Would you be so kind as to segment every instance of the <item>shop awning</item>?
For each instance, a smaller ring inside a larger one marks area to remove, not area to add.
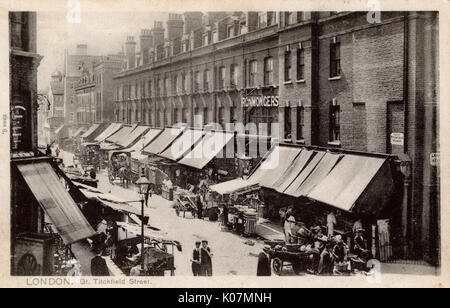
[[[181,128],[165,128],[160,135],[151,142],[144,150],[145,153],[154,154],[159,154],[161,153],[171,145],[174,141],[176,139],[183,133],[183,129]]]
[[[120,146],[112,143],[102,142],[100,145],[100,149],[104,151],[108,151],[117,150],[121,148]]]
[[[95,132],[100,126],[100,124],[93,124],[86,132],[81,135],[81,138],[89,138],[89,136]]]
[[[95,138],[95,141],[100,142],[102,142],[109,137],[117,132],[122,126],[122,124],[118,123],[114,123],[107,127],[105,131]]]
[[[137,142],[131,147],[123,151],[132,152],[137,152],[141,153],[145,147],[149,145],[161,132],[162,131],[161,129],[157,129],[151,128],[141,139],[141,140]]]
[[[234,137],[234,133],[218,132],[208,132],[202,140],[196,145],[192,151],[188,153],[185,157],[181,159],[179,163],[182,164],[202,170],[210,161],[222,152],[221,157],[225,158],[227,154],[223,152],[225,147]]]
[[[306,196],[318,185],[321,183],[336,165],[342,155],[332,154],[331,153],[319,152],[316,156],[308,165],[299,177],[296,178],[292,183],[284,192],[284,193],[295,197]],[[324,154],[322,158],[317,163],[318,154],[323,154]],[[316,166],[313,165],[317,162]],[[314,169],[311,172],[310,169]]]
[[[332,171],[308,195],[309,198],[313,199],[345,211],[352,211],[356,205],[362,204],[361,211],[371,213],[382,208],[393,189],[393,182],[389,164],[386,158],[378,158],[363,156],[349,155],[345,155]]]
[[[142,212],[137,208],[132,206],[128,203],[120,198],[117,197],[111,194],[104,193],[96,189],[78,182],[75,182],[75,184],[83,194],[86,198],[98,201],[104,205],[114,210],[127,214],[134,214],[140,216]],[[145,216],[148,217],[148,215]]]
[[[116,133],[113,134],[104,141],[117,144],[119,144],[119,141],[123,140],[129,136],[133,130],[133,127],[129,126],[123,126],[123,127],[119,129]]]
[[[173,161],[178,161],[182,158],[202,139],[205,134],[203,130],[186,129],[181,136],[172,143],[164,152],[159,155]]]
[[[76,138],[77,137],[85,132],[86,128],[82,127],[81,127],[74,133],[76,134],[73,134],[72,138]]]
[[[65,244],[68,245],[87,238],[91,237],[96,234],[88,222],[77,205],[71,197],[48,162],[39,162],[37,163],[30,163],[17,166],[28,186],[43,209],[52,222]]]
[[[246,190],[253,187],[256,189],[259,189],[259,185],[256,183],[250,180],[245,180],[241,178],[237,178],[229,181],[210,186],[209,189],[212,191],[216,192],[221,195],[231,194],[232,193],[236,193],[242,190]]]
[[[117,143],[122,146],[122,147],[127,148],[134,144],[135,142],[139,143],[142,136],[149,128],[148,126],[138,126],[127,136],[125,136],[121,137],[119,141]]]
[[[146,226],[144,226],[144,236],[149,239],[164,242],[172,242],[172,240],[171,239],[167,237],[166,233],[160,232],[153,230]],[[140,236],[142,231],[141,230],[141,226],[136,224],[132,224],[123,222],[117,222],[117,225],[121,228],[137,236]]]
[[[273,188],[279,192],[283,193],[298,176],[302,175],[302,177],[309,174],[302,174],[302,172],[316,153],[312,151],[304,149],[297,157],[289,166],[285,173],[281,175],[281,177],[274,183]],[[322,156],[325,154],[322,152],[317,154],[317,156]]]
[[[263,187],[275,189],[274,184],[281,179],[286,170],[290,167],[301,151],[301,148],[288,147],[276,146],[270,153],[268,156],[251,177],[251,179],[256,181]]]

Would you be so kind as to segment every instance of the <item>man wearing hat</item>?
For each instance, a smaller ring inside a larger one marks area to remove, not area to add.
[[[193,259],[191,260],[192,264],[192,269],[194,277],[195,276],[200,276],[201,272],[201,242],[199,241],[198,240],[195,244],[196,247],[193,251]]]
[[[212,253],[210,247],[208,247],[208,243],[209,244],[207,240],[203,240],[202,242],[201,255],[201,264],[200,266],[201,276],[213,276],[212,261],[213,254]]]
[[[369,250],[367,248],[366,242],[363,236],[365,230],[361,228],[360,228],[356,230],[356,235],[354,239],[354,254],[358,256],[360,258],[364,260],[367,260],[371,258]]]

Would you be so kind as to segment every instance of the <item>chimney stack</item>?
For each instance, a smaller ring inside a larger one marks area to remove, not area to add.
[[[184,34],[189,34],[195,30],[200,28],[202,25],[203,17],[203,13],[201,12],[188,12],[184,13]]]
[[[182,36],[183,32],[183,30],[184,22],[181,14],[175,14],[171,13],[167,22],[167,37],[169,41],[173,41],[174,39]]]
[[[154,26],[154,27],[151,32],[151,33],[153,37],[153,45],[155,48],[159,45],[163,45],[165,41],[164,36],[164,34],[165,30],[163,26],[163,22],[157,21],[155,21]]]
[[[78,44],[76,49],[77,51],[77,55],[81,55],[83,56],[87,55],[87,44]]]
[[[148,64],[150,61],[150,50],[153,46],[153,37],[150,29],[143,29],[141,30],[140,41],[141,62],[143,66],[144,65]]]
[[[136,43],[134,37],[135,36],[128,36],[125,45],[125,54],[127,62],[127,69],[134,69],[136,66]]]

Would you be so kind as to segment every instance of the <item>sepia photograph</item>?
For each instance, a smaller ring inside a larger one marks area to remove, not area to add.
[[[83,0],[69,0],[57,9],[8,10],[9,76],[9,103],[3,116],[5,141],[1,145],[9,162],[9,212],[9,246],[9,276],[14,277],[94,278],[92,285],[118,285],[152,277],[210,279],[217,277],[252,277],[256,279],[295,279],[301,284],[347,278],[374,279],[380,275],[439,277],[443,263],[441,230],[440,95],[440,10],[383,10],[365,3],[365,10],[326,11],[326,7],[304,10],[278,5],[276,10],[243,10],[236,1],[229,11],[191,5],[185,10],[167,5],[165,10],[109,10],[100,2],[91,10]]]

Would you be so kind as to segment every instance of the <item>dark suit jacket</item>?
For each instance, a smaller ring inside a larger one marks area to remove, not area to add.
[[[106,262],[102,257],[98,256],[95,256],[91,261],[91,275],[94,276],[110,276],[108,268]]]

